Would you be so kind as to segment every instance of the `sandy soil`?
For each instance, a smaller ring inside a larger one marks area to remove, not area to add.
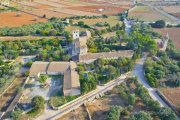
[[[154,31],[158,32],[164,36],[166,36],[167,32],[169,35],[170,39],[172,39],[172,41],[173,41],[176,48],[180,49],[180,38],[179,40],[180,36],[180,33],[179,35],[180,31],[180,28],[164,28],[162,29],[154,29]]]
[[[26,24],[30,24],[40,22],[46,22],[46,19],[40,18],[39,17],[37,21],[34,21],[35,17],[36,18],[35,16],[24,13],[19,13],[22,15],[18,17],[16,16],[17,14],[17,12],[3,12],[1,13],[0,14],[0,24],[1,22],[0,27],[10,26],[9,27],[21,26]]]
[[[8,108],[7,107],[12,101],[16,94],[16,90],[18,86],[22,85],[22,83],[26,80],[24,78],[20,77],[21,78],[17,78],[14,82],[14,83],[7,91],[0,99],[0,104],[1,102],[0,106],[0,110],[2,111],[4,111]]]
[[[88,120],[88,116],[86,110],[84,106],[80,106],[79,108],[75,110],[60,118],[57,120]]]

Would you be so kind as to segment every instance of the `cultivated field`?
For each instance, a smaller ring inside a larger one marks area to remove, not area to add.
[[[132,3],[132,1],[130,0],[88,0],[89,3],[104,4],[105,5],[123,5],[123,6],[127,5],[131,5]],[[78,0],[80,1],[87,2],[87,0]]]
[[[166,36],[167,32],[168,33],[171,40],[173,41],[176,48],[180,49],[180,38],[179,40],[180,36],[180,33],[179,35],[180,31],[180,28],[164,28],[162,29],[154,29],[154,31],[159,32],[161,34],[163,35],[161,36]]]
[[[156,11],[151,8],[147,6],[136,6],[136,7],[132,9],[129,13],[129,18],[132,18],[144,21],[151,22],[158,20],[164,20],[170,22],[171,22],[173,21],[169,18]]]
[[[177,108],[179,111],[180,114],[180,87],[176,87],[178,88],[167,88],[161,89],[162,93],[166,96],[166,98],[172,102]]]
[[[35,15],[43,16],[44,14],[49,18],[54,16],[55,17],[66,17],[79,15],[78,16],[84,15],[88,15],[90,16],[94,15],[111,14],[116,14],[121,12],[131,7],[129,4],[123,5],[127,2],[123,1],[123,3],[122,0],[119,4],[112,4],[107,5],[101,4],[105,2],[103,1],[95,2],[91,1],[90,3],[90,1],[72,0],[35,0],[31,2],[17,2],[12,3],[13,5],[21,9],[22,10]],[[98,10],[101,9],[101,11]],[[121,3],[122,1],[122,4],[120,4]]]
[[[74,7],[68,7],[68,9],[78,10],[83,11],[95,13],[100,14],[114,15],[122,12],[131,7],[129,6],[125,7],[127,8],[112,6],[76,6]]]
[[[175,16],[179,18],[180,18],[180,6],[176,5],[178,6],[173,5],[175,6],[160,6],[160,8],[166,12]]]
[[[19,13],[20,15],[21,16],[17,17],[17,12],[4,12],[0,13],[0,24],[1,22],[0,27],[10,26],[9,27],[21,26],[26,24],[30,24],[40,22],[46,22],[46,19],[40,18],[35,17],[35,16],[24,13]],[[37,18],[37,20],[34,19]]]
[[[90,19],[86,19],[74,20],[73,23],[78,23],[80,21],[84,21],[85,24],[92,25],[96,24],[97,22],[101,22],[105,23],[106,22],[110,24],[110,26],[113,26],[117,24],[118,23],[120,23],[121,25],[121,23],[118,16],[110,16],[107,18],[100,18]]]

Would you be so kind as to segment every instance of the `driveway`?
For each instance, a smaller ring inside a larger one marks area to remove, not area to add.
[[[144,76],[144,74],[143,65],[146,59],[146,56],[144,56],[144,57],[137,61],[136,65],[134,67],[133,71],[133,75],[138,77],[139,80],[148,91],[153,100],[155,100],[159,102],[162,108],[163,107],[168,107],[166,103],[162,100],[156,92],[155,88],[152,88],[147,82]]]

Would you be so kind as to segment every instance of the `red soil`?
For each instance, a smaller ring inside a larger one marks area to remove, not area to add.
[[[4,12],[0,13],[0,24],[1,22],[0,27],[10,26],[9,27],[23,26],[22,25],[35,23],[40,22],[46,22],[46,19],[40,18],[39,18],[35,21],[34,19],[38,17],[24,13],[20,13],[21,16],[17,17],[16,14],[17,16],[17,12]]]
[[[123,11],[126,9],[121,7],[107,6],[78,6],[74,7],[67,7],[68,9],[72,9],[77,10],[89,12],[101,14],[104,14],[111,15],[123,12]],[[101,12],[97,10],[102,9],[104,10]]]

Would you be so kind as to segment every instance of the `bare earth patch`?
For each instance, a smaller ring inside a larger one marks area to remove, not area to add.
[[[110,15],[120,13],[124,11],[126,9],[124,8],[123,8],[119,6],[120,7],[112,6],[77,6],[75,7],[68,7],[68,9],[78,10],[83,11],[95,13],[102,14],[106,14]],[[99,11],[99,9],[103,9],[103,11]]]
[[[21,26],[26,24],[30,24],[40,22],[46,22],[46,19],[41,18],[37,18],[37,20],[35,20],[36,17],[35,16],[24,13],[20,13],[20,16],[19,17],[15,16],[17,15],[17,12],[3,12],[1,13],[0,14],[0,27],[6,27],[4,26],[12,27]]]
[[[86,110],[84,106],[80,106],[79,108],[73,111],[62,117],[56,120],[88,120],[88,116]]]

